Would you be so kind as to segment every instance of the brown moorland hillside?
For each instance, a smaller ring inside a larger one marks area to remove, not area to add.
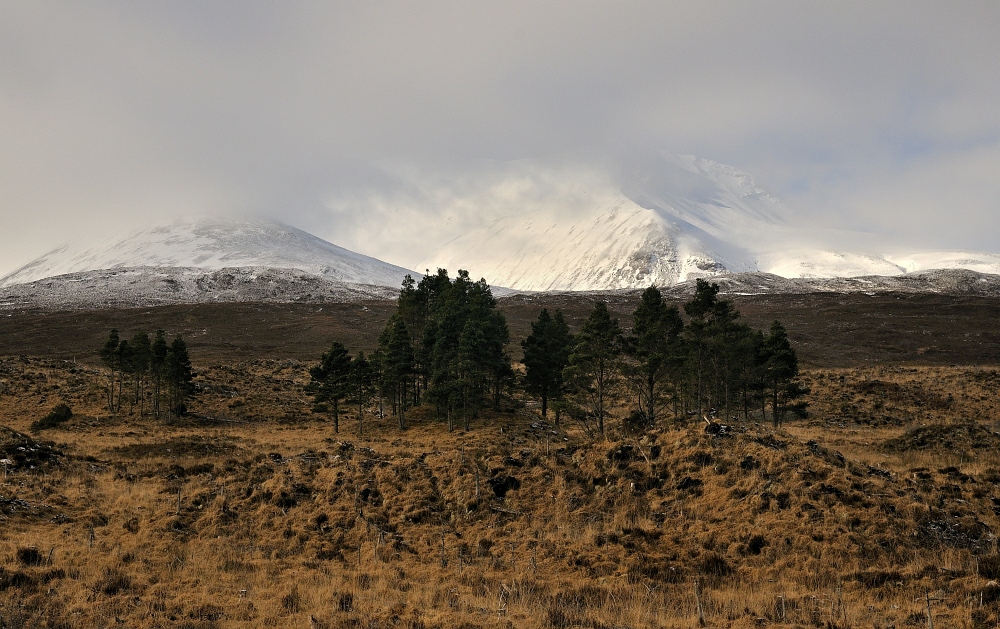
[[[813,415],[777,430],[750,421],[713,436],[691,421],[667,422],[647,434],[627,434],[616,421],[607,438],[598,438],[571,424],[559,429],[541,421],[529,399],[507,398],[504,413],[479,418],[470,432],[449,432],[423,408],[408,414],[413,426],[400,433],[391,418],[370,417],[363,437],[349,419],[335,435],[330,420],[308,412],[307,364],[289,358],[200,363],[195,353],[198,391],[187,418],[160,420],[127,412],[111,417],[104,408],[104,376],[96,367],[48,358],[0,358],[0,519],[0,627],[695,627],[700,617],[711,627],[927,627],[928,608],[937,627],[994,627],[1000,619],[1000,562],[995,537],[1000,521],[1000,435],[996,434],[1000,372],[990,367],[908,366],[809,369],[805,374]],[[56,427],[32,433],[30,426],[62,401],[74,416]]]
[[[256,358],[314,360],[337,339],[352,351],[373,349],[388,318],[395,310],[395,303],[367,301],[355,304],[204,304],[116,310],[54,312],[46,311],[0,311],[0,355],[22,355],[96,363],[95,349],[101,346],[113,326],[127,334],[164,328],[169,335],[183,334],[194,360],[204,364],[240,361]],[[804,366],[849,367],[869,364],[978,365],[1000,364],[1000,298],[930,294],[851,294],[817,293],[804,295],[728,295],[750,324],[765,330],[775,318],[784,324]],[[529,333],[531,324],[542,307],[562,309],[572,328],[577,330],[598,299],[606,301],[611,312],[627,327],[639,300],[639,292],[607,294],[515,295],[498,300],[510,326],[512,342],[508,350],[516,360],[520,354],[519,341]]]

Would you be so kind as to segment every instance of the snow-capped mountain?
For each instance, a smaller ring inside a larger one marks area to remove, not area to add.
[[[705,159],[653,151],[635,152],[620,162],[614,176],[572,174],[541,159],[498,166],[510,182],[506,185],[494,183],[488,193],[470,194],[492,218],[486,225],[457,236],[415,267],[421,269],[464,268],[489,282],[519,290],[598,290],[670,285],[696,278],[743,272],[765,272],[791,278],[886,276],[942,268],[964,268],[986,273],[1000,273],[1000,256],[989,254],[941,253],[892,254],[878,249],[885,244],[871,235],[818,229],[798,224],[796,216],[739,169]]]
[[[180,268],[213,271],[221,269],[251,267],[275,269],[293,269],[336,282],[399,287],[408,270],[344,249],[301,230],[278,222],[265,219],[194,217],[154,226],[111,238],[93,247],[78,243],[61,246],[0,279],[0,286],[24,284],[51,277],[103,269],[146,268]]]

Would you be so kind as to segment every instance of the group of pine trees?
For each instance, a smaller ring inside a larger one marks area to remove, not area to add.
[[[499,410],[502,393],[513,379],[510,357],[504,352],[510,338],[507,324],[486,281],[473,282],[466,271],[460,271],[453,280],[444,269],[424,276],[418,284],[408,275],[401,289],[397,310],[380,335],[378,349],[368,358],[362,352],[352,358],[342,344],[334,343],[312,370],[310,387],[317,405],[314,410],[333,410],[335,429],[339,431],[340,401],[349,399],[358,405],[359,422],[365,404],[377,396],[382,414],[386,400],[402,429],[406,428],[406,410],[425,402],[432,404],[451,430],[460,422],[467,428],[486,405]]]
[[[604,433],[611,406],[622,399],[634,399],[634,410],[626,421],[635,428],[650,427],[665,415],[711,417],[723,408],[727,418],[759,410],[763,419],[769,408],[776,427],[788,412],[804,414],[803,389],[799,384],[797,358],[784,329],[776,320],[767,334],[744,324],[732,302],[718,299],[719,286],[698,279],[695,296],[680,309],[665,302],[658,288],[646,289],[633,316],[633,327],[627,334],[600,301],[575,335],[560,311],[542,310],[523,343],[524,390],[539,397],[543,417],[553,408],[558,424],[561,413],[568,413],[589,429]],[[463,270],[453,280],[444,269],[417,282],[407,275],[400,292],[397,310],[380,335],[376,352],[353,356],[337,341],[310,372],[316,412],[332,411],[338,432],[342,402],[355,405],[361,423],[364,407],[377,399],[381,416],[387,401],[402,430],[406,428],[406,410],[427,402],[451,430],[461,423],[467,428],[485,406],[499,410],[503,392],[516,381],[506,349],[510,337],[507,323],[484,279],[474,283]]]
[[[178,336],[168,344],[163,330],[157,330],[152,340],[147,333],[141,332],[134,335],[130,340],[120,338],[118,329],[112,329],[106,342],[99,352],[100,359],[108,370],[109,379],[106,391],[108,408],[111,413],[121,413],[123,404],[127,401],[129,414],[133,413],[138,405],[139,415],[145,413],[147,397],[150,403],[149,411],[156,417],[160,417],[165,403],[166,411],[179,416],[186,412],[186,401],[193,392],[193,373],[186,345],[182,337]]]
[[[678,307],[667,304],[657,287],[647,288],[633,314],[633,327],[627,335],[601,302],[597,304],[577,334],[572,336],[559,310],[552,316],[544,309],[523,342],[526,390],[540,397],[543,417],[553,402],[557,413],[565,409],[585,424],[603,433],[610,399],[619,394],[634,398],[635,408],[627,420],[634,428],[652,427],[667,409],[676,418],[693,415],[707,419],[723,409],[727,418],[742,414],[746,420],[758,408],[763,419],[769,406],[772,420],[777,427],[789,411],[803,416],[806,406],[801,397],[808,392],[797,382],[798,362],[782,325],[775,320],[767,334],[739,321],[740,314],[730,301],[718,299],[719,286],[698,279],[694,297],[683,306],[684,317]]]

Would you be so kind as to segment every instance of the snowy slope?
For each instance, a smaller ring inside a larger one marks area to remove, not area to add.
[[[394,299],[398,294],[398,288],[336,281],[295,269],[248,267],[225,268],[217,270],[179,267],[119,267],[62,275],[29,282],[0,287],[0,310],[39,309],[85,309],[146,307],[171,304],[250,302],[261,303],[352,303],[370,300]]]
[[[468,269],[473,276],[517,290],[600,290],[672,285],[696,278],[747,272],[763,272],[789,278],[888,276],[945,268],[961,268],[987,273],[1000,273],[1000,255],[936,252],[889,254],[879,250],[884,243],[871,235],[820,229],[801,224],[792,212],[739,169],[701,158],[651,151],[636,151],[620,161],[614,175],[572,173],[559,164],[539,159],[498,166],[500,178],[508,176],[510,184],[468,194],[491,219],[487,224],[458,236],[416,266],[420,269]]]
[[[57,248],[0,279],[0,286],[27,283],[50,277],[102,269],[142,267],[187,268],[210,270],[237,267],[259,267],[279,269],[295,269],[330,280],[358,284],[398,287],[408,270],[339,247],[303,231],[278,222],[261,219],[195,217],[150,227],[110,239],[91,248],[79,243]]]

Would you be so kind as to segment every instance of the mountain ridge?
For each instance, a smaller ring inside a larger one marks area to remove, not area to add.
[[[196,216],[177,219],[110,237],[95,246],[87,247],[78,243],[63,245],[0,278],[0,287],[28,283],[51,277],[105,269],[142,267],[219,269],[245,267],[294,269],[340,282],[398,287],[409,270],[345,249],[302,230],[271,219]]]
[[[539,160],[499,169],[490,185],[501,193],[469,196],[498,215],[485,225],[452,239],[420,263],[417,268],[468,268],[473,275],[516,290],[591,290],[670,285],[697,278],[744,272],[772,273],[787,277],[844,277],[899,274],[943,268],[965,268],[988,273],[1000,273],[1000,254],[928,251],[889,253],[883,240],[874,235],[810,227],[741,169],[694,156],[681,156],[658,151],[636,151],[621,159],[616,176],[582,176],[563,166]],[[505,195],[504,178],[517,193]],[[537,173],[535,177],[525,177],[524,171]]]

